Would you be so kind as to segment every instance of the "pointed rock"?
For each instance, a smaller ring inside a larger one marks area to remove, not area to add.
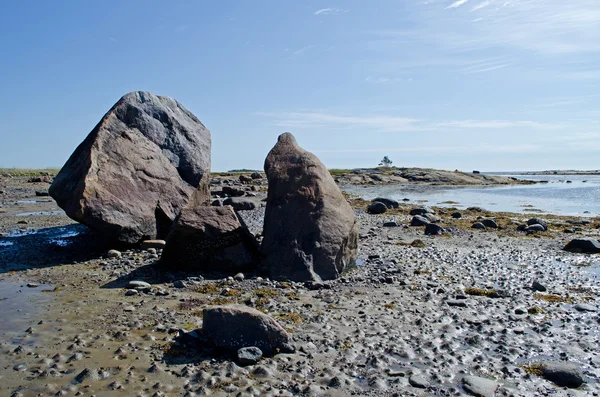
[[[327,169],[316,156],[300,147],[291,133],[284,133],[278,139],[277,143],[267,156],[265,163],[265,170],[268,180],[268,192],[263,235],[262,252],[265,257],[265,269],[271,278],[299,281],[317,281],[334,279],[355,264],[358,247],[358,231],[354,212],[344,197]]]
[[[146,92],[132,92],[122,97],[109,111],[73,153],[54,180],[49,192],[69,217],[103,233],[108,237],[127,243],[136,243],[146,239],[154,239],[167,234],[173,220],[198,187],[200,200],[208,202],[211,138],[209,130],[190,112],[172,98],[159,96]]]

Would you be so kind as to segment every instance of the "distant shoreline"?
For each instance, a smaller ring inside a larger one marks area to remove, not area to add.
[[[543,171],[524,171],[502,172],[481,172],[485,174],[500,175],[522,175],[526,176],[545,175],[561,175],[565,176],[572,175],[600,175],[600,170],[547,170]]]

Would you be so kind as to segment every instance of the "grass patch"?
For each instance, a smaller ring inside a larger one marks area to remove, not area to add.
[[[546,312],[538,306],[534,306],[532,307],[531,307],[527,310],[528,314],[532,315],[543,314]]]
[[[57,168],[33,169],[17,168],[0,168],[0,175],[9,174],[14,177],[25,177],[40,176],[48,174],[51,175],[56,175],[61,169]]]
[[[558,295],[553,294],[549,294],[535,293],[534,296],[535,299],[544,301],[550,303],[572,303],[573,299],[565,297]]]
[[[49,293],[58,292],[64,289],[63,288],[63,287],[58,286],[53,289],[48,289],[42,290],[39,292],[45,293]]]
[[[410,244],[411,247],[418,248],[425,248],[426,246],[425,242],[419,239],[414,239]]]
[[[253,292],[256,297],[265,298],[270,298],[279,296],[279,292],[275,289],[273,288],[263,287],[255,290]]]
[[[433,272],[433,270],[430,270],[418,268],[413,271],[413,274],[418,275],[423,275],[432,274]]]
[[[530,363],[526,364],[521,366],[525,373],[532,375],[542,376],[545,368],[542,363]]]
[[[243,291],[235,289],[224,289],[221,294],[222,296],[227,297],[233,297],[238,298],[243,295]]]
[[[217,284],[212,283],[208,284],[200,285],[193,290],[198,293],[205,294],[212,294],[217,292],[218,288],[219,288]]]
[[[496,297],[498,294],[497,290],[491,289],[470,288],[468,288],[464,291],[467,295],[478,296],[484,296],[490,298]]]
[[[295,326],[302,322],[303,321],[303,317],[299,314],[294,312],[289,312],[287,313],[279,313],[275,315],[275,318],[279,320],[284,322],[293,324]]]

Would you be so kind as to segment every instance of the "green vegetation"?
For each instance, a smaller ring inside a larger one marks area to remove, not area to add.
[[[468,288],[464,290],[467,295],[478,296],[484,296],[490,298],[496,297],[498,294],[497,290],[491,289],[490,289]]]
[[[40,176],[49,174],[50,175],[56,175],[60,170],[60,168],[52,168],[36,169],[14,168],[0,168],[0,175],[9,174],[14,177],[27,177]]]
[[[391,161],[387,155],[385,156],[384,156],[379,165],[380,166],[382,166],[386,168],[390,168],[393,162],[392,159]]]
[[[534,306],[532,307],[531,307],[527,310],[528,314],[533,315],[542,314],[546,312],[538,306]]]
[[[570,298],[564,297],[559,295],[551,294],[547,294],[537,293],[533,295],[535,299],[544,301],[550,303],[571,303],[574,301]]]

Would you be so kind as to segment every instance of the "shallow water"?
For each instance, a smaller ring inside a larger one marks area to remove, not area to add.
[[[545,175],[543,176],[514,176],[518,179],[524,179],[549,182],[530,185],[490,186],[480,187],[428,186],[387,185],[383,186],[372,185],[368,186],[343,186],[342,189],[368,200],[378,197],[387,197],[401,201],[407,197],[411,202],[415,202],[444,207],[454,207],[462,209],[473,206],[477,206],[493,211],[524,213],[538,213],[581,216],[591,217],[600,215],[600,176],[563,176]]]
[[[8,280],[0,280],[0,317],[3,319],[0,322],[0,341],[10,343],[14,342],[17,336],[24,336],[26,330],[36,324],[36,315],[42,311],[43,305],[50,302],[51,296],[41,291],[53,290],[51,286],[45,285],[40,285],[34,288],[27,287],[26,283],[22,283]],[[21,339],[20,344],[24,343]]]
[[[18,213],[14,215],[19,217],[26,216],[52,216],[64,214],[64,211],[60,210],[55,210],[57,211],[46,211],[28,212]]]

